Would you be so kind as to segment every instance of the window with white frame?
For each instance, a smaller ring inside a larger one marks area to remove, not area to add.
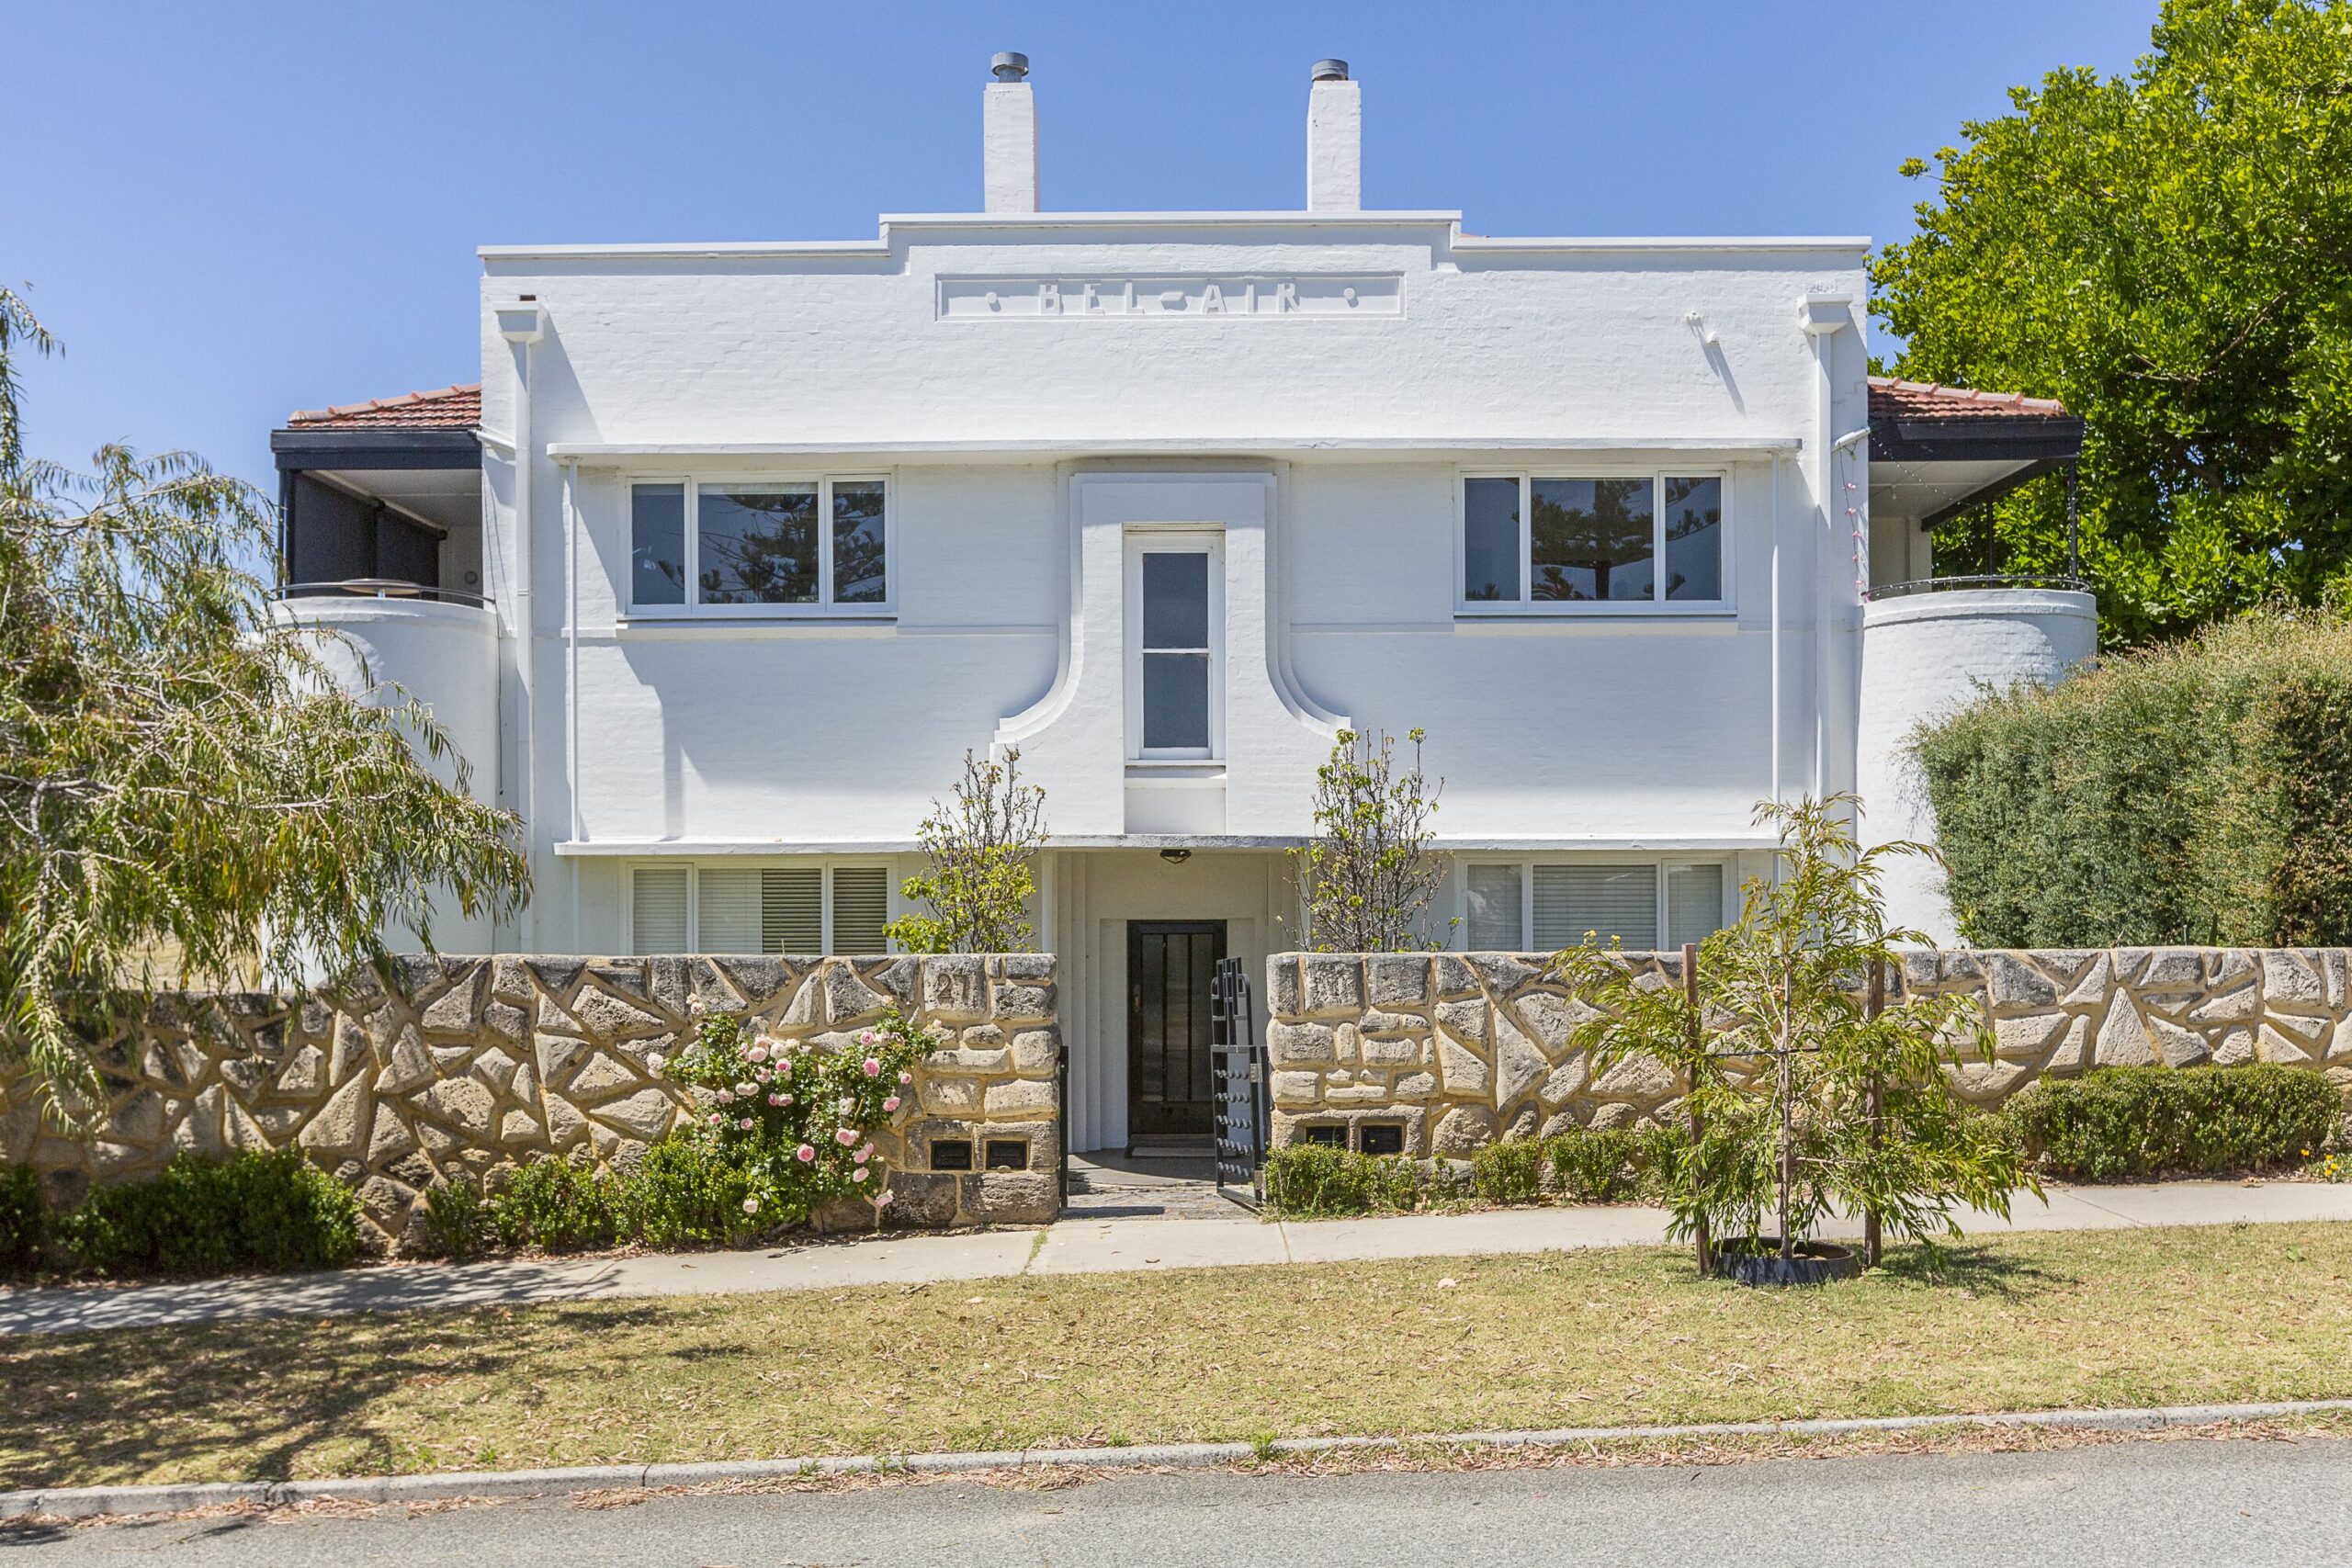
[[[1721,607],[1725,602],[1724,477],[1718,474],[1661,474],[1581,477],[1521,473],[1470,475],[1463,479],[1459,601],[1465,609]]]
[[[879,477],[821,477],[813,479],[718,480],[649,478],[629,485],[630,535],[629,604],[633,610],[752,615],[835,611],[869,614],[887,610],[890,601],[888,482]]]
[[[639,954],[691,953],[879,954],[888,950],[884,930],[889,919],[889,867],[880,864],[712,865],[689,862],[639,865],[630,870],[630,921],[633,950]]]
[[[1127,671],[1127,722],[1130,758],[1148,761],[1208,761],[1221,754],[1222,705],[1222,547],[1219,536],[1196,531],[1136,534],[1129,538],[1126,577]]]
[[[1629,951],[1671,951],[1703,938],[1725,924],[1726,868],[1719,863],[1619,863],[1473,860],[1464,863],[1464,935],[1469,951],[1552,952],[1584,942],[1589,932],[1604,943],[1614,941]]]

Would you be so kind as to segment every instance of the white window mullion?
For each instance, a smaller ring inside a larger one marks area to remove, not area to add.
[[[820,873],[820,952],[830,954],[834,951],[833,930],[833,894],[831,867],[826,866]]]
[[[818,604],[829,609],[834,603],[835,564],[833,559],[835,535],[833,520],[832,479],[826,478],[819,480],[817,511],[819,581],[818,588]]]
[[[1532,475],[1523,473],[1518,476],[1520,497],[1518,511],[1520,525],[1520,604],[1532,604]]]
[[[1666,479],[1663,474],[1653,474],[1653,524],[1652,583],[1651,603],[1665,604],[1668,571],[1666,550]],[[1660,932],[1666,929],[1661,917]]]
[[[697,481],[690,477],[685,481],[684,509],[685,513],[685,534],[684,553],[686,577],[684,603],[688,608],[699,608],[699,489]]]
[[[1519,873],[1521,899],[1521,908],[1520,927],[1521,938],[1520,946],[1523,951],[1536,948],[1535,931],[1535,910],[1533,865],[1532,862],[1521,863]]]

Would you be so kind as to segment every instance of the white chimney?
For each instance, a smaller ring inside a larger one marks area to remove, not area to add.
[[[1312,211],[1357,211],[1362,208],[1361,99],[1359,85],[1351,80],[1346,61],[1326,59],[1313,66],[1307,127],[1307,210]]]
[[[990,62],[995,80],[984,87],[984,211],[1031,214],[1039,209],[1038,138],[1034,91],[1027,81],[1028,64],[1026,55],[1009,51],[996,54]]]

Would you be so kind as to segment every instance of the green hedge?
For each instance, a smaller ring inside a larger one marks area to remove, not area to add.
[[[636,1168],[622,1173],[575,1166],[558,1156],[542,1156],[522,1165],[491,1195],[469,1176],[435,1183],[425,1191],[423,1253],[459,1259],[493,1248],[564,1252],[636,1243],[659,1248],[744,1244],[797,1223],[798,1216],[751,1200],[775,1185],[763,1163],[789,1158],[789,1150],[751,1143],[723,1144],[688,1133],[676,1133],[650,1144]]]
[[[2097,1181],[2172,1175],[2222,1175],[2300,1164],[2318,1154],[2335,1133],[2344,1112],[2337,1090],[2322,1074],[2281,1066],[2257,1064],[2176,1069],[2153,1066],[2101,1068],[2077,1078],[2041,1080],[2016,1096],[2007,1107],[2008,1117],[2049,1171],[2063,1178]]]
[[[1657,1128],[1597,1130],[1576,1128],[1548,1137],[1499,1140],[1478,1150],[1468,1164],[1466,1183],[1449,1168],[1393,1156],[1371,1156],[1327,1145],[1295,1145],[1272,1151],[1267,1158],[1266,1181],[1270,1201],[1282,1213],[1309,1216],[1412,1212],[1468,1195],[1490,1203],[1510,1205],[1558,1201],[1607,1202],[1629,1200],[1643,1193],[1657,1139],[1678,1135]]]
[[[2067,947],[2177,943],[2301,946],[2352,944],[2352,621],[2324,613],[2256,611],[2178,643],[2121,655],[2052,689],[2022,686],[1988,697],[1914,737],[1949,872],[1948,891],[1963,936],[1981,947]]]
[[[290,1149],[216,1159],[180,1155],[153,1179],[95,1189],[80,1207],[55,1222],[55,1236],[85,1269],[105,1275],[218,1273],[247,1269],[334,1268],[349,1262],[357,1251],[360,1209],[351,1190]]]

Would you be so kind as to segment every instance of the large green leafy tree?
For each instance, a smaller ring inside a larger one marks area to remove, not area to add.
[[[1966,146],[1937,154],[1937,194],[1917,208],[1918,231],[1875,260],[1873,310],[1905,344],[1895,368],[1905,377],[2059,397],[2087,423],[2080,486],[2085,565],[2100,593],[2108,640],[2133,641],[2187,627],[2273,595],[2311,602],[2352,575],[2352,0],[2165,0],[2150,51],[2127,78],[2064,69],[2012,94],[2016,113],[1964,127]],[[2048,479],[1939,532],[1939,567],[2052,571],[2064,563],[2064,485]]]
[[[438,890],[467,913],[511,913],[527,892],[514,818],[467,795],[465,766],[422,706],[390,687],[353,694],[334,684],[312,638],[273,618],[264,585],[238,562],[269,558],[271,511],[252,490],[182,453],[150,458],[108,446],[84,475],[25,457],[15,355],[54,346],[19,297],[0,288],[0,1066],[28,1066],[68,1123],[96,1110],[99,1089],[85,1047],[158,983],[254,971],[272,984],[383,956],[380,931],[397,921],[431,942],[431,900]],[[449,784],[418,759],[454,761]]]

